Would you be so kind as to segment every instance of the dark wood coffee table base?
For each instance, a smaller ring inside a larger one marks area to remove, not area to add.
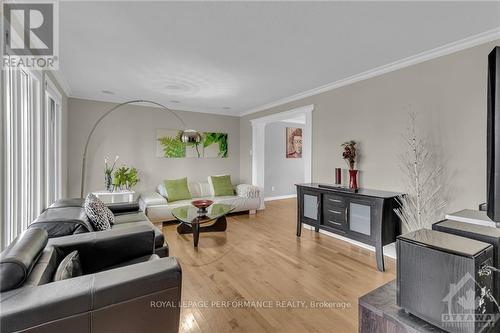
[[[182,222],[177,226],[177,232],[180,234],[188,234],[193,233],[193,239],[194,247],[198,246],[199,237],[199,233],[208,232],[221,232],[227,230],[227,222],[225,216],[222,216],[215,221],[212,225],[204,226],[200,226],[199,222],[191,224]]]

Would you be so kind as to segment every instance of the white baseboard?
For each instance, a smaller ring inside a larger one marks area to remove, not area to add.
[[[295,194],[291,194],[293,195],[289,195],[277,196],[264,198],[264,201],[283,200],[282,199],[296,198],[298,196]]]
[[[375,248],[372,246],[365,244],[337,234],[328,231],[322,230],[320,228],[319,232],[328,236],[333,237],[338,239],[369,250],[373,252],[375,252]],[[385,246],[384,246],[383,250],[384,252],[384,256],[386,256],[393,259],[396,259],[396,254],[395,243],[392,243]],[[310,230],[314,230],[314,227],[304,224],[303,223],[303,228]]]

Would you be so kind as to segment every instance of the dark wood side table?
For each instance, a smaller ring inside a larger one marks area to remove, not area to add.
[[[177,228],[177,232],[180,234],[184,234],[193,233],[193,241],[194,247],[198,247],[199,238],[199,234],[205,232],[221,232],[226,230],[227,226],[226,215],[234,210],[235,206],[224,204],[212,204],[207,210],[205,214],[200,215],[198,208],[191,205],[187,206],[178,207],[171,210],[172,215],[180,222]],[[206,224],[211,222],[215,222],[213,224],[206,226],[201,226],[202,224]]]
[[[375,247],[378,271],[385,271],[383,251],[383,246],[395,242],[397,237],[401,232],[401,223],[394,211],[399,205],[396,199],[401,193],[360,188],[355,192],[345,188],[329,184],[313,183],[297,184],[297,201],[298,207],[297,226],[296,235],[300,237],[303,223],[313,226],[316,232],[322,229]]]

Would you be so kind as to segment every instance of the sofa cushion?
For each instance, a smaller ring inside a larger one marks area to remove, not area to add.
[[[58,281],[83,275],[79,254],[77,250],[75,250],[68,254],[61,262],[58,267],[54,276],[54,281]]]
[[[93,227],[96,231],[100,231],[110,229],[111,222],[109,217],[113,215],[110,210],[106,207],[102,201],[92,194],[88,194],[85,201],[84,207],[87,215],[92,223]]]
[[[17,237],[0,255],[0,291],[2,292],[17,288],[23,284],[30,273],[39,256],[47,243],[48,237],[46,230],[33,228],[27,230]]]
[[[232,184],[231,181],[230,175],[222,175],[220,176],[209,176],[208,178],[210,183],[212,187],[214,197],[215,196],[229,196],[234,195],[234,189]]]
[[[164,182],[167,195],[167,201],[172,202],[180,200],[191,199],[192,197],[188,187],[187,176],[183,178],[174,180],[165,180]]]
[[[108,270],[117,268],[124,267],[131,265],[148,261],[156,260],[160,258],[157,254],[149,254],[151,255],[147,255],[135,258],[131,260],[122,262],[116,265],[109,267],[103,270]]]
[[[114,203],[108,204],[106,205],[115,216],[121,214],[126,214],[138,212],[140,209],[139,203],[137,202],[124,202],[122,203]]]
[[[119,215],[115,216],[115,224],[129,223],[133,222],[137,222],[144,221],[149,222],[148,218],[142,211],[138,211],[138,212],[126,214]]]
[[[145,221],[131,222],[126,223],[124,222],[120,223],[116,223],[112,226],[112,230],[129,228],[135,226],[142,225],[146,225],[150,227],[154,232],[154,248],[162,246],[165,242],[164,236],[162,232],[148,220]]]

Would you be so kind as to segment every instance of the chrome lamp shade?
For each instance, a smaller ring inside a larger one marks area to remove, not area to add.
[[[181,135],[181,141],[184,143],[199,143],[202,141],[202,137],[200,133],[198,131],[190,129],[187,129],[183,131]]]

